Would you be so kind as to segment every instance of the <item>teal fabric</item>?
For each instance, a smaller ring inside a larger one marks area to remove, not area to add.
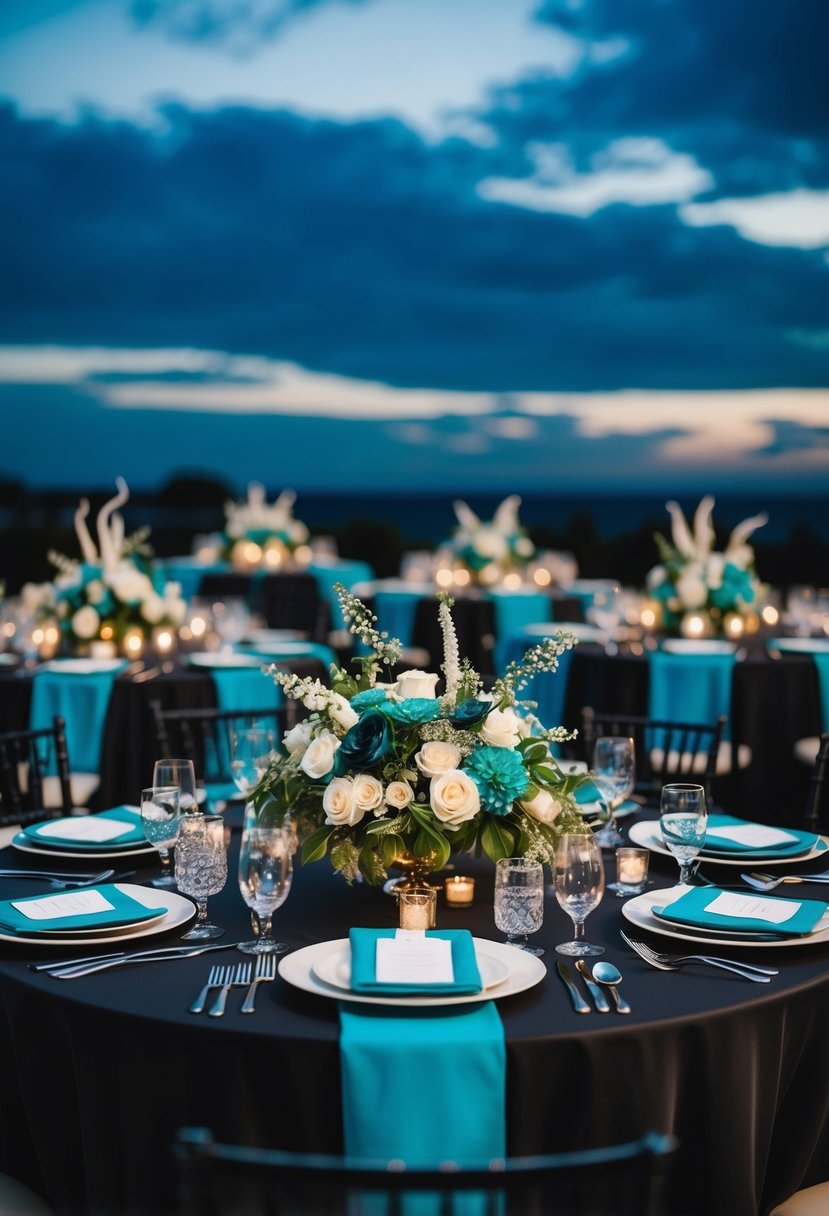
[[[48,899],[65,901],[70,893],[62,892],[35,896],[13,901],[0,901],[0,927],[6,932],[29,936],[59,932],[137,924],[154,918],[167,909],[159,907],[148,908],[112,884],[84,889],[99,892],[112,905],[111,909],[91,914],[77,915],[40,920],[30,920],[14,906]]]
[[[222,573],[229,571],[231,567],[225,562],[204,562],[192,557],[175,557],[164,559],[160,563],[166,579],[180,584],[182,597],[188,601],[197,596],[202,578],[207,574]]]
[[[476,959],[473,940],[468,930],[428,930],[427,936],[447,940],[451,942],[454,982],[441,984],[398,984],[378,983],[375,977],[375,963],[376,943],[379,938],[394,938],[397,930],[352,928],[349,934],[351,949],[351,989],[356,992],[375,995],[448,994],[462,995],[481,992],[483,986]]]
[[[23,828],[22,833],[26,838],[40,847],[51,848],[61,851],[103,852],[108,853],[123,849],[132,849],[147,842],[141,823],[139,808],[125,805],[102,811],[97,817],[132,823],[130,832],[110,841],[104,842],[79,841],[69,837],[64,838],[53,835],[45,837],[39,835],[39,829],[47,825],[53,825],[56,820],[45,820]]]
[[[490,593],[494,605],[496,642],[495,649],[495,658],[496,672],[501,670],[502,653],[506,648],[508,640],[528,625],[550,621],[552,601],[550,596],[541,592],[526,590],[511,592],[494,589]]]
[[[604,801],[601,793],[592,781],[587,781],[577,788],[574,795],[576,801],[580,806],[592,804],[599,801]],[[626,814],[633,810],[641,809],[640,804],[632,800],[625,800],[615,808],[615,815]]]
[[[374,610],[378,620],[378,628],[388,633],[390,637],[397,637],[405,647],[411,645],[414,623],[418,604],[425,594],[422,588],[415,589],[385,590],[377,592],[374,602]]]
[[[817,844],[819,839],[817,835],[787,827],[779,829],[794,838],[790,842],[767,848],[756,848],[723,838],[711,836],[712,829],[719,827],[737,827],[749,822],[729,815],[721,814],[710,814],[708,820],[708,824],[705,844],[702,851],[706,854],[733,854],[752,859],[766,859],[794,857],[810,852]]]
[[[33,731],[51,727],[55,715],[65,719],[70,771],[97,773],[100,769],[100,753],[104,724],[114,681],[118,674],[128,666],[127,662],[109,670],[84,673],[61,670],[59,659],[53,667],[45,667],[34,675],[29,726]]]
[[[224,711],[279,708],[283,702],[282,690],[262,671],[267,661],[263,660],[262,667],[207,667],[215,685],[218,707]]]
[[[822,728],[823,732],[829,732],[829,653],[815,652],[811,657],[817,668],[821,695],[822,709]]]
[[[486,1001],[462,1006],[400,1009],[340,1003],[340,1049],[345,1153],[349,1158],[402,1159],[412,1165],[431,1165],[450,1160],[464,1165],[506,1156],[505,1108],[506,1056],[503,1026],[494,1002]]]
[[[235,783],[218,781],[214,782],[206,781],[204,786],[208,802],[212,808],[219,802],[240,801],[244,798]]]
[[[564,651],[560,656],[556,672],[540,672],[532,676],[520,692],[521,699],[535,701],[538,707],[534,712],[546,729],[565,724],[563,720],[568,677],[573,653],[573,649]],[[522,660],[526,651],[544,639],[536,635],[530,637],[525,634],[518,634],[510,638],[502,653],[503,664],[498,673],[502,675],[508,663]],[[549,636],[554,637],[558,627],[552,624]],[[566,622],[559,627],[566,632]]]
[[[829,643],[822,639],[794,638],[777,638],[769,640],[768,646],[784,653],[808,654],[817,668],[822,712],[822,723],[821,730],[825,732],[829,731]]]
[[[810,933],[827,910],[826,902],[811,900],[787,900],[799,905],[794,915],[784,922],[778,923],[769,920],[719,915],[705,910],[718,895],[724,893],[715,887],[694,887],[666,907],[653,907],[653,912],[662,919],[695,928],[705,928],[738,933],[752,933],[771,934],[782,937],[801,936]],[[761,896],[765,902],[781,902],[773,897]]]
[[[374,572],[369,564],[361,561],[345,559],[329,563],[310,563],[308,570],[316,579],[320,596],[330,604],[332,629],[342,629],[347,627],[341,613],[334,588],[336,583],[342,583],[349,591],[357,584],[374,581]]]
[[[720,715],[730,716],[732,678],[735,661],[735,654],[679,654],[655,650],[649,654],[649,688],[648,717],[658,719],[704,724],[714,724]],[[730,737],[728,723],[723,738]],[[659,740],[654,739],[651,746],[660,746]]]

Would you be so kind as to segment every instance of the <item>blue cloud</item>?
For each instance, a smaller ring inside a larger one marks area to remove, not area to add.
[[[250,54],[262,43],[278,37],[291,22],[314,9],[331,4],[334,0],[248,0],[242,3],[237,0],[131,0],[129,7],[131,15],[138,28],[159,27],[172,39],[220,46],[235,53]],[[363,4],[367,0],[337,0],[338,3]]]

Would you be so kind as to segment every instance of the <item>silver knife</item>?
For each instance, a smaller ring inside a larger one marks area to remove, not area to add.
[[[568,965],[562,961],[558,961],[556,965],[558,973],[568,990],[571,998],[574,1010],[578,1013],[582,1013],[586,1014],[591,1012],[590,1007],[580,994],[574,982]]]
[[[599,986],[593,979],[583,959],[579,958],[576,962],[576,969],[582,977],[593,1001],[597,1011],[601,1013],[610,1013],[610,1007],[604,993]]]
[[[189,958],[211,951],[234,948],[238,943],[230,943],[219,945],[198,945],[170,950],[147,951],[134,954],[119,954],[93,960],[75,960],[59,966],[53,964],[47,973],[55,978],[70,979],[127,964]]]
[[[28,963],[29,969],[37,972],[59,970],[87,964],[110,961],[127,957],[137,959],[152,956],[178,955],[200,949],[199,945],[180,942],[174,946],[159,946],[136,952],[123,951],[111,952],[95,956],[86,956],[78,958],[56,960],[40,963]],[[210,949],[220,950],[232,948],[239,944],[234,942],[215,944]]]

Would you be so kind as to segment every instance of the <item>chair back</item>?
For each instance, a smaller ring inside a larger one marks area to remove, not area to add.
[[[55,716],[51,727],[32,731],[17,731],[0,734],[0,825],[25,824],[72,813],[72,798],[64,718]],[[57,807],[50,798],[51,806],[46,810],[44,788],[45,781],[55,784],[56,772],[60,801]]]
[[[197,594],[200,599],[221,600],[229,598],[243,600],[247,603],[250,599],[252,583],[251,574],[238,572],[205,573],[199,582]]]
[[[691,782],[702,785],[710,802],[712,785],[716,772],[717,758],[726,718],[721,717],[712,723],[692,723],[624,714],[602,713],[589,706],[582,709],[582,728],[580,734],[582,758],[590,764],[596,739],[605,735],[630,737],[634,739],[636,759],[636,776],[635,793],[645,799],[646,803],[658,805],[662,786],[674,782]]]
[[[284,573],[263,575],[256,584],[254,602],[255,610],[263,616],[268,628],[298,630],[315,642],[326,643],[330,626],[330,611],[327,603],[320,594],[317,582],[313,575]]]
[[[221,798],[242,797],[241,793],[233,794],[234,783],[231,768],[231,739],[234,729],[240,729],[254,720],[264,723],[273,729],[275,747],[279,748],[287,723],[285,710],[272,707],[225,711],[216,708],[182,709],[165,709],[157,699],[150,702],[153,719],[157,752],[163,758],[182,757],[193,762],[195,770],[209,792],[223,787]]]
[[[639,1140],[608,1148],[492,1162],[468,1169],[448,1162],[436,1168],[408,1167],[405,1162],[354,1162],[334,1156],[292,1153],[219,1144],[205,1128],[184,1128],[179,1134],[175,1149],[178,1169],[180,1213],[184,1216],[354,1216],[421,1216],[575,1216],[611,1212],[616,1216],[644,1216],[655,1211],[656,1186],[676,1145],[672,1137],[650,1134]]]
[[[820,828],[822,803],[826,795],[827,786],[826,775],[829,764],[829,733],[824,733],[820,735],[818,752],[812,772],[804,815],[804,829],[811,832],[818,832]]]

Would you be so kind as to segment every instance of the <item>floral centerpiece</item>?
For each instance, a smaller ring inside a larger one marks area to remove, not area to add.
[[[672,542],[660,534],[654,536],[662,561],[647,574],[648,593],[661,607],[663,625],[666,631],[688,633],[721,633],[731,617],[743,622],[753,611],[763,588],[756,575],[753,549],[747,542],[749,535],[768,521],[765,513],[746,519],[733,530],[723,551],[715,550],[715,533],[711,518],[715,500],[707,495],[698,505],[691,528],[677,503],[669,501],[666,506],[672,520]]]
[[[481,851],[493,860],[518,854],[549,861],[561,831],[586,831],[573,799],[573,791],[583,778],[564,775],[551,753],[550,743],[574,737],[561,727],[544,729],[517,695],[534,672],[556,670],[560,654],[575,645],[575,637],[563,632],[531,649],[521,663],[512,663],[487,696],[482,694],[480,676],[459,656],[449,597],[440,597],[439,612],[444,644],[444,693],[437,696],[438,673],[406,671],[393,681],[378,682],[378,676],[398,660],[401,643],[376,630],[376,617],[341,585],[336,590],[345,620],[369,652],[356,660],[358,675],[333,667],[331,687],[272,667],[268,669],[287,696],[301,701],[312,713],[284,736],[285,753],[274,757],[253,796],[257,809],[294,821],[301,839],[304,862],[330,855],[335,868],[351,880],[361,873],[371,884],[385,880],[388,867],[404,859],[420,862],[425,872],[442,868],[452,851]]]
[[[117,494],[103,505],[97,516],[98,549],[93,542],[85,521],[90,509],[88,500],[82,499],[73,519],[81,553],[81,561],[51,551],[49,559],[59,572],[52,582],[24,585],[21,594],[24,609],[34,614],[41,623],[57,623],[63,638],[73,650],[84,650],[96,641],[105,643],[113,652],[119,647],[136,654],[154,631],[165,628],[176,630],[183,621],[187,608],[178,583],[164,581],[162,571],[152,562],[152,552],[147,543],[149,529],[143,528],[125,538],[123,519],[117,510],[130,498],[127,484],[120,478],[116,479]],[[137,639],[138,645],[130,644],[129,638]]]
[[[491,521],[483,523],[465,502],[459,500],[452,504],[459,524],[444,549],[454,567],[467,571],[472,582],[492,585],[501,581],[508,574],[520,570],[535,557],[535,547],[519,520],[518,514],[521,498],[514,495],[505,499],[496,510]]]
[[[226,522],[223,549],[223,555],[235,565],[248,570],[261,565],[276,568],[296,558],[298,550],[305,546],[310,535],[305,524],[294,518],[292,510],[297,497],[294,491],[285,489],[272,505],[268,503],[264,486],[253,481],[248,487],[247,500],[238,503],[230,502],[225,505]]]

